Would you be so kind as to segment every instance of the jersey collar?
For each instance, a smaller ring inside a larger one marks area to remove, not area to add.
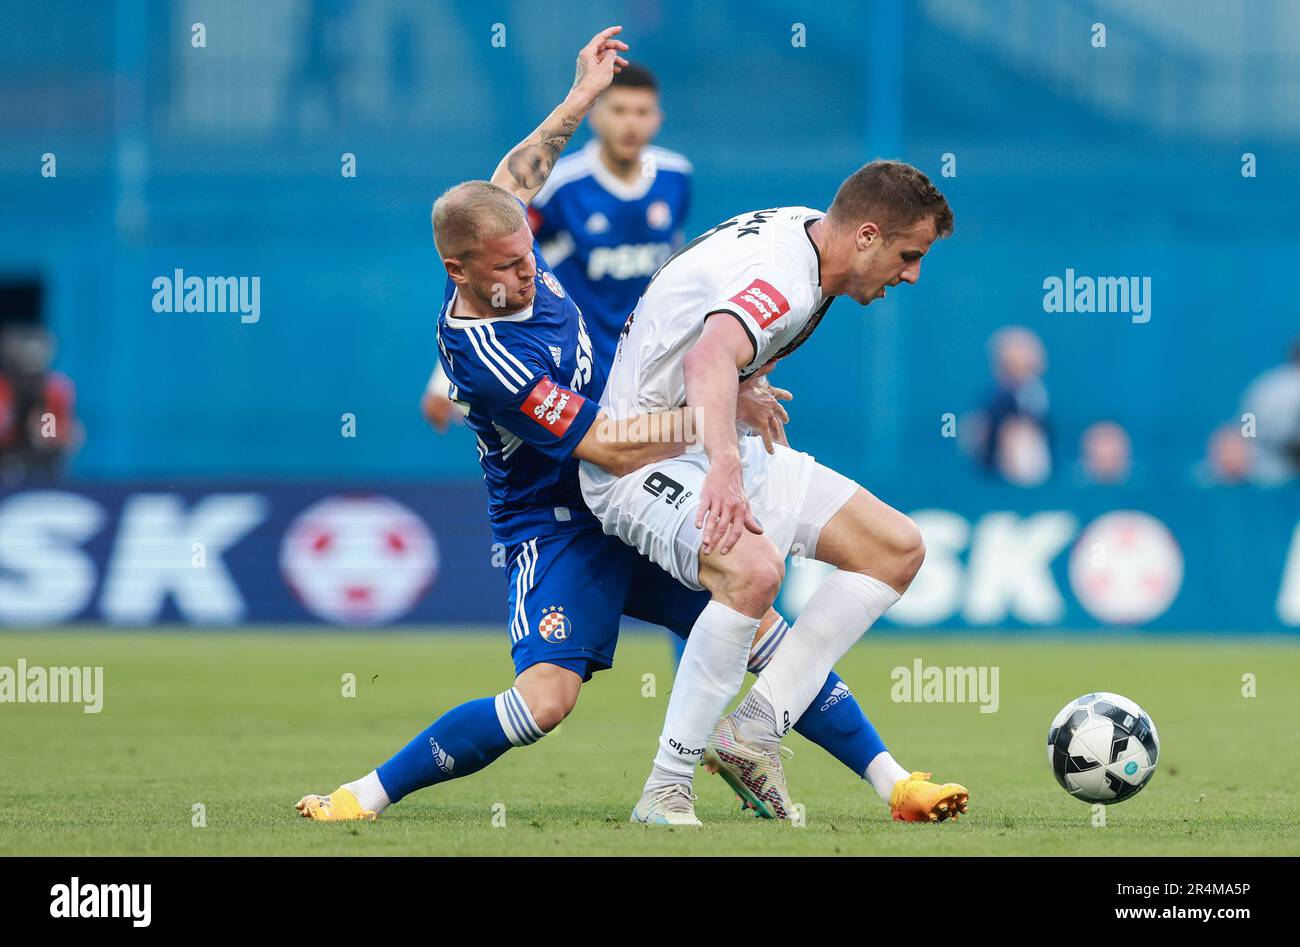
[[[455,317],[449,314],[454,308],[458,293],[458,288],[453,290],[453,296],[446,302],[444,319],[447,326],[451,328],[466,329],[474,326],[504,322],[518,322],[525,321],[533,315],[533,304],[519,312],[504,316],[475,318]]]
[[[820,267],[821,261],[819,251],[809,232],[810,226],[817,221],[824,219],[825,215],[807,219],[803,225],[803,230],[814,255],[815,261],[815,270],[817,281],[817,287],[821,287]]]
[[[634,183],[628,183],[616,177],[604,164],[599,153],[599,142],[593,140],[584,147],[590,152],[588,158],[593,178],[608,192],[615,197],[625,201],[635,201],[644,197],[653,185],[657,175],[657,169],[650,175],[641,174]],[[648,150],[642,150],[642,168],[644,169]]]

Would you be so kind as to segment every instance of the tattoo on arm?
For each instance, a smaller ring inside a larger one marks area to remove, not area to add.
[[[538,189],[544,184],[559,156],[578,127],[579,121],[570,117],[561,118],[558,127],[542,127],[535,139],[520,145],[507,158],[507,169],[516,182],[523,188]]]

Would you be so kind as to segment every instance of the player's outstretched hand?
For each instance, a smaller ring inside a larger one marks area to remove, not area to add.
[[[611,83],[613,75],[630,63],[619,54],[629,49],[628,44],[614,37],[623,30],[620,25],[603,29],[578,53],[576,73],[572,91],[593,102]]]
[[[769,454],[774,453],[774,444],[788,445],[783,425],[789,422],[789,416],[780,402],[792,400],[794,396],[787,390],[773,386],[761,374],[750,378],[740,385],[737,403],[737,419],[743,422],[762,438]]]
[[[739,459],[735,458],[711,464],[701,489],[701,496],[696,515],[696,528],[703,528],[701,552],[707,554],[717,549],[720,555],[725,555],[736,545],[745,529],[757,534],[764,531],[753,515],[743,485],[742,469]]]

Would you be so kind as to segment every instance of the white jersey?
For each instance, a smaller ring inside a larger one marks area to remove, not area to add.
[[[700,336],[709,313],[728,313],[741,323],[754,346],[754,359],[739,373],[745,378],[772,360],[789,354],[807,339],[834,299],[821,293],[818,253],[806,228],[825,213],[806,207],[788,207],[754,211],[729,219],[687,243],[659,268],[624,328],[601,402],[616,417],[674,409],[686,405],[683,358]]]

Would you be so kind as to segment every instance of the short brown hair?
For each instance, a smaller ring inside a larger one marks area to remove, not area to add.
[[[445,192],[433,203],[432,215],[435,244],[441,258],[463,258],[471,254],[483,240],[514,232],[527,223],[522,207],[513,196],[503,189],[487,181],[473,180],[456,185]]]
[[[953,232],[953,214],[946,199],[923,172],[904,162],[878,159],[864,166],[850,176],[841,184],[827,213],[828,219],[837,226],[857,226],[866,221],[873,221],[881,227],[887,239],[927,217],[934,217],[938,239],[945,237]]]

